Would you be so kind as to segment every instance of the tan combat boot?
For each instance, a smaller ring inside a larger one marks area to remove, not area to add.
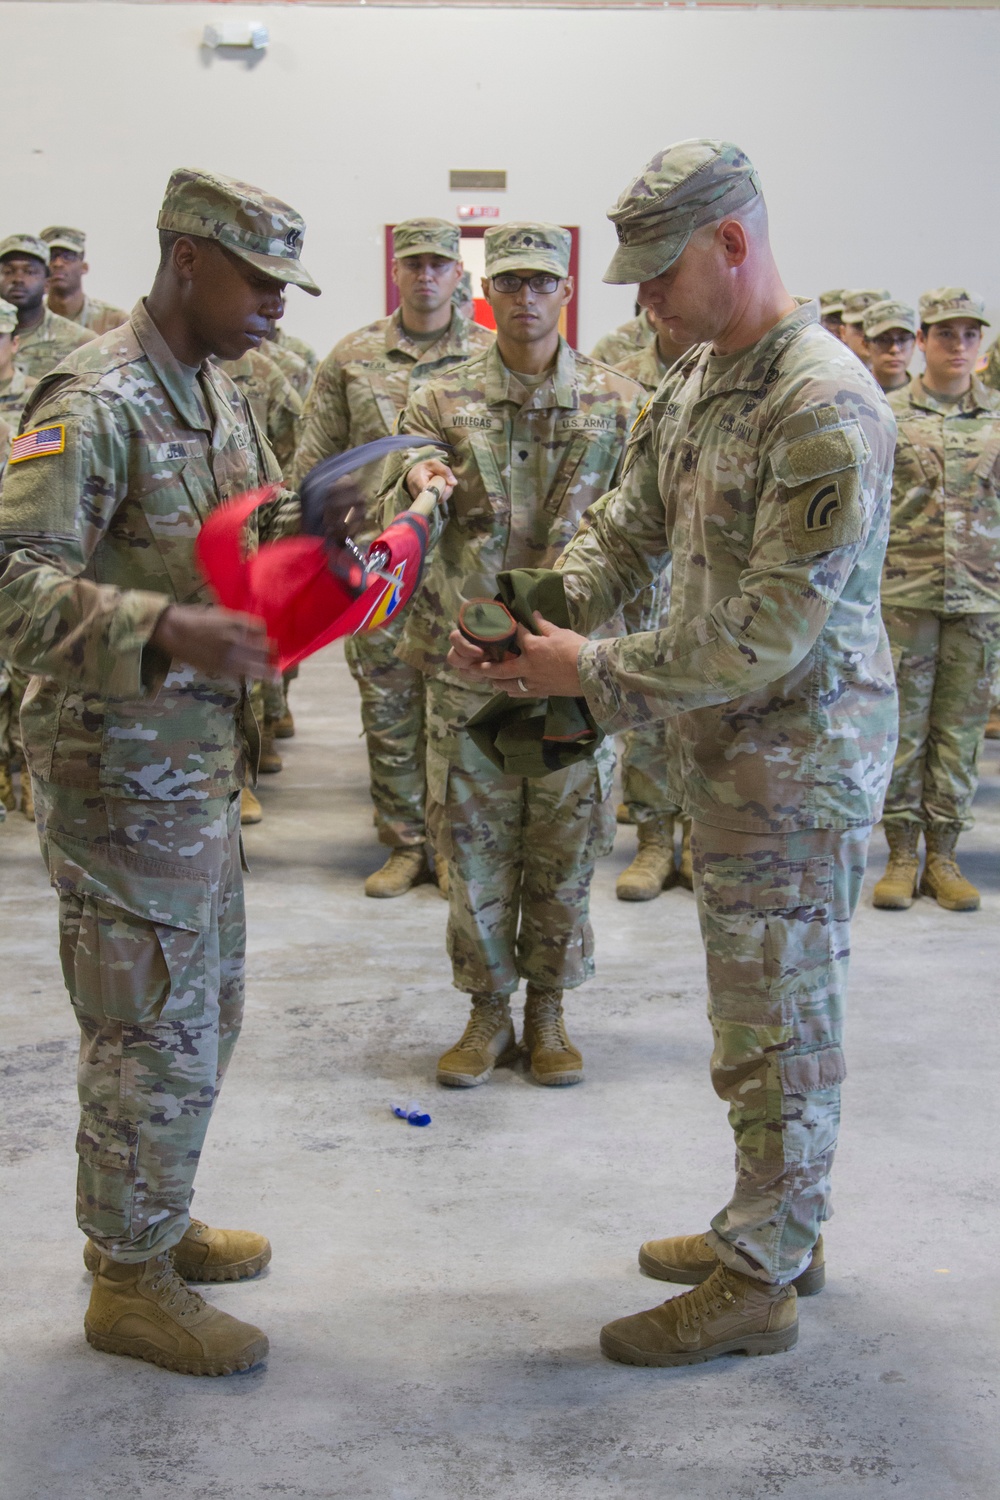
[[[142,1359],[170,1370],[193,1375],[226,1375],[252,1368],[267,1356],[269,1344],[261,1329],[240,1321],[206,1303],[198,1293],[191,1291],[175,1270],[166,1252],[150,1260],[129,1265],[101,1256],[84,1322],[87,1341],[98,1350]]]
[[[241,791],[241,802],[240,817],[241,825],[252,825],[260,823],[264,816],[262,807],[253,790],[248,787],[243,787]]]
[[[929,825],[925,830],[926,858],[924,873],[920,883],[920,894],[933,896],[943,908],[954,911],[978,910],[980,906],[980,894],[977,888],[962,875],[954,856],[959,830],[955,825]]]
[[[879,908],[897,910],[910,908],[916,895],[919,870],[919,849],[920,825],[912,822],[893,821],[883,825],[889,847],[889,860],[884,875],[874,886],[873,905]]]
[[[436,855],[435,860],[435,878],[440,893],[444,900],[448,900],[450,891],[450,874],[448,862],[442,855]]]
[[[616,822],[620,825],[631,825],[634,821],[628,805],[624,802],[617,804],[616,813]]]
[[[283,762],[275,747],[274,720],[265,720],[261,733],[258,772],[264,774],[277,774],[283,770]]]
[[[608,1357],[627,1364],[662,1367],[696,1364],[730,1353],[765,1355],[786,1351],[797,1343],[798,1329],[795,1289],[789,1285],[775,1286],[738,1273],[720,1264],[701,1285],[648,1311],[614,1321],[601,1330],[601,1350]]]
[[[693,866],[691,846],[692,823],[690,818],[684,817],[681,819],[682,835],[680,858],[677,875],[678,883],[690,891],[693,891]]]
[[[275,739],[289,739],[295,736],[295,725],[292,713],[286,706],[284,713],[277,719],[271,725]]]
[[[984,738],[992,740],[1000,740],[1000,704],[993,707],[985,727]]]
[[[701,1285],[712,1273],[720,1263],[704,1235],[674,1236],[646,1242],[640,1248],[638,1257],[640,1268],[648,1275],[657,1279],[690,1286]],[[808,1266],[791,1284],[801,1298],[819,1293],[825,1284],[825,1255],[822,1235],[815,1244]]]
[[[385,899],[402,896],[416,885],[430,879],[430,874],[424,846],[394,848],[385,864],[365,880],[364,889],[366,896]]]
[[[496,994],[473,994],[470,1018],[461,1039],[438,1060],[437,1083],[457,1087],[473,1087],[488,1080],[496,1067],[514,1062],[519,1054],[509,1007],[509,996]]]
[[[583,1080],[583,1054],[569,1041],[564,1022],[561,990],[543,990],[529,983],[527,987],[522,1048],[529,1055],[531,1076],[540,1084],[554,1086],[575,1084]]]
[[[637,824],[638,847],[636,856],[630,865],[621,873],[616,884],[616,897],[624,901],[650,901],[676,882],[673,835],[674,831],[673,817],[644,819]]]
[[[271,1260],[271,1246],[265,1237],[254,1232],[215,1229],[193,1218],[184,1236],[168,1253],[176,1271],[185,1281],[206,1283],[249,1279],[259,1274]],[[101,1253],[91,1240],[87,1238],[84,1249],[84,1264],[91,1273],[97,1274]]]
[[[0,804],[8,811],[15,811],[15,797],[9,760],[0,759]]]
[[[35,821],[35,816],[31,778],[26,766],[22,763],[22,767],[20,775],[20,810],[23,816],[33,822]]]

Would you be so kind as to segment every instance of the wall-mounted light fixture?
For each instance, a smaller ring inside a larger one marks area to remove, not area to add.
[[[205,25],[201,44],[209,50],[230,49],[248,50],[262,52],[267,48],[269,41],[268,28],[262,24],[232,19],[227,19]]]

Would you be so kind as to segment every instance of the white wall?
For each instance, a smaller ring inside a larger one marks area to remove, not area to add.
[[[208,4],[20,3],[0,4],[4,131],[0,176],[0,235],[62,221],[88,229],[92,291],[128,306],[147,288],[155,262],[155,215],[169,169],[181,164],[207,167],[254,181],[295,204],[308,221],[305,261],[326,291],[318,300],[290,290],[286,325],[321,347],[383,310],[382,224],[419,213],[452,216],[459,201],[498,201],[503,217],[552,219],[582,225],[581,347],[631,313],[630,289],[604,287],[600,279],[615,242],[603,212],[655,148],[697,134],[732,137],[749,153],[763,177],[779,260],[791,290],[810,294],[829,285],[885,285],[906,299],[942,282],[971,285],[1000,316],[1000,203],[996,179],[1000,126],[995,107],[999,12],[686,10],[608,12],[247,6],[271,30],[271,49],[257,67],[200,55],[200,32],[221,11]],[[506,167],[510,189],[502,196],[448,193],[448,168]]]

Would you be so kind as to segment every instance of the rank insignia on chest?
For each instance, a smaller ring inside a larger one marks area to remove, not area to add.
[[[65,447],[65,424],[59,423],[45,426],[25,433],[16,438],[11,445],[8,462],[12,465],[29,459],[63,452]]]

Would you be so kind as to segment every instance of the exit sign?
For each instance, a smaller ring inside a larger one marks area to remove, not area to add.
[[[468,222],[491,219],[497,219],[501,216],[499,206],[487,205],[459,205],[457,209],[457,216],[460,222]]]

